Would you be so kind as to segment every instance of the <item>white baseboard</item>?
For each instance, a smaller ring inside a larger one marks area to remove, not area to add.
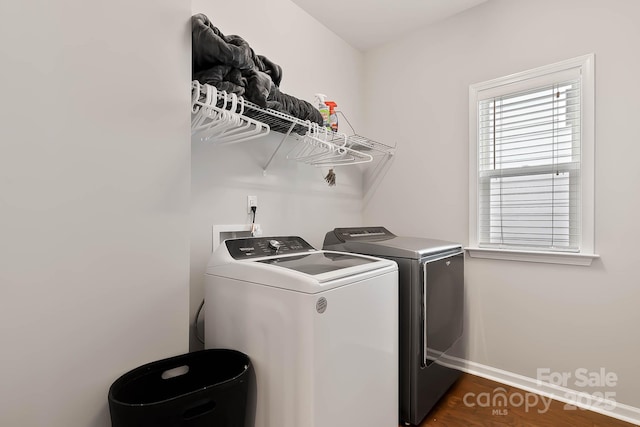
[[[640,408],[634,407],[610,400],[589,396],[586,400],[578,397],[587,396],[585,393],[549,383],[542,382],[535,379],[463,359],[448,356],[444,356],[441,360],[441,364],[481,377],[514,387],[568,404],[568,406],[589,410],[636,425],[640,425]]]

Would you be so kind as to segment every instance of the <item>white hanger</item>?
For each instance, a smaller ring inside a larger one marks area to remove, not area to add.
[[[245,116],[245,100],[233,93],[229,94],[225,91],[219,91],[213,86],[207,84],[200,86],[199,82],[193,82],[192,104],[192,137],[196,137],[202,141],[210,142],[216,145],[222,145],[246,141],[267,135],[270,131],[270,127],[266,124]],[[203,90],[205,95],[203,100],[199,98]]]
[[[303,138],[303,142],[308,149],[299,151],[294,158],[296,160],[306,162],[325,155],[333,151],[333,145],[324,138],[320,137],[321,132],[320,127],[317,123],[312,123],[309,129]]]

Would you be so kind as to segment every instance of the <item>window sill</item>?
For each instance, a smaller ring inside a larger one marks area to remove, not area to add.
[[[556,252],[545,252],[518,250],[498,249],[488,248],[466,247],[465,249],[471,258],[476,258],[493,259],[542,263],[561,264],[583,266],[590,266],[593,260],[601,257],[596,254],[568,253]]]

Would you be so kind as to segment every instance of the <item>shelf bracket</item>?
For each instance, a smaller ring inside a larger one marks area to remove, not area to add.
[[[266,176],[268,168],[275,157],[288,137],[289,137],[292,131],[296,124],[297,123],[293,122],[290,127],[286,134],[285,133],[283,137],[276,149],[271,156],[263,168],[263,176]]]

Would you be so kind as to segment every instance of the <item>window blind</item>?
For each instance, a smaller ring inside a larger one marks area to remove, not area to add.
[[[578,78],[480,100],[478,106],[478,241],[480,246],[489,247],[577,252],[580,250],[580,210],[581,98],[580,79]]]

